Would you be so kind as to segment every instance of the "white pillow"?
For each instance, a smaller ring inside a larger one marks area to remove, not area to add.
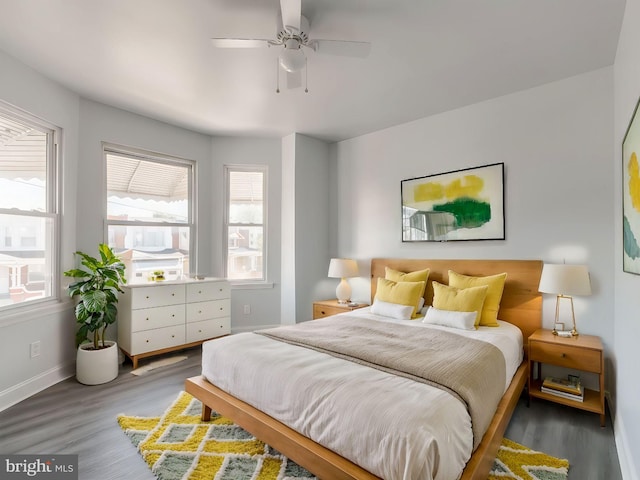
[[[404,320],[411,320],[414,307],[382,301],[374,298],[374,301],[370,308],[370,312],[378,315]]]
[[[464,312],[440,310],[429,306],[422,322],[426,324],[432,324],[467,330],[475,330],[475,321],[477,316],[477,312]]]

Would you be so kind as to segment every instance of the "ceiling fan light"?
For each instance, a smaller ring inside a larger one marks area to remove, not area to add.
[[[286,71],[291,73],[301,71],[305,66],[306,62],[306,58],[302,49],[298,48],[287,48],[285,47],[282,51],[279,56],[279,63],[282,68]]]

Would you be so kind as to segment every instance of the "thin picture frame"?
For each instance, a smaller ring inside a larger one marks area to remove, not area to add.
[[[505,240],[504,163],[491,164],[418,177],[401,181],[402,242],[437,242],[483,240]]]
[[[622,142],[622,210],[623,272],[640,275],[640,170],[638,157],[640,150],[640,120],[638,113],[640,99],[638,99]]]

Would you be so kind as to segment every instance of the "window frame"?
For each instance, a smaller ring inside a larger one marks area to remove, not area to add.
[[[104,228],[103,236],[105,243],[109,243],[109,226],[140,227],[168,227],[189,228],[189,234],[189,276],[193,275],[197,266],[197,215],[197,162],[183,158],[137,148],[120,145],[106,142],[102,142],[104,178],[103,188],[104,196],[103,208]],[[187,222],[161,222],[114,220],[108,220],[108,193],[107,184],[108,180],[107,159],[108,153],[167,165],[187,167],[189,171],[188,180],[188,205]]]
[[[268,219],[268,166],[256,164],[225,164],[223,167],[223,176],[224,180],[223,189],[223,214],[222,245],[224,245],[222,258],[223,270],[223,276],[233,285],[238,287],[247,286],[269,287],[273,285],[269,282],[268,259],[268,237],[267,233]],[[228,229],[234,226],[245,226],[254,227],[261,226],[263,230],[262,249],[262,265],[263,271],[262,279],[229,279],[228,274],[229,242]],[[258,172],[262,174],[263,188],[262,202],[263,206],[262,224],[244,223],[230,224],[229,220],[230,208],[231,204],[230,197],[230,178],[232,172]]]
[[[45,204],[45,211],[21,210],[17,208],[0,208],[0,215],[7,215],[50,219],[53,231],[49,237],[53,245],[45,245],[45,251],[50,250],[50,270],[49,295],[42,298],[1,306],[0,311],[3,318],[0,325],[14,323],[14,319],[22,319],[18,315],[24,312],[40,309],[47,306],[61,303],[61,269],[60,265],[61,228],[61,212],[62,172],[60,155],[63,133],[62,128],[32,114],[0,100],[0,115],[11,120],[27,125],[40,132],[45,133],[47,139],[46,152],[46,166],[45,183],[46,187]],[[48,258],[45,253],[45,263]]]

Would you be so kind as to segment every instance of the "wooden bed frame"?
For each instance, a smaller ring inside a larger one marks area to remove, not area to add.
[[[185,390],[203,403],[202,418],[208,421],[212,409],[229,418],[255,436],[322,479],[337,480],[377,479],[374,475],[336,453],[312,441],[257,409],[225,392],[206,381],[201,375],[185,380]],[[541,326],[542,298],[537,291],[543,262],[535,260],[445,260],[373,259],[371,263],[371,298],[374,298],[378,277],[385,277],[385,266],[406,272],[430,268],[428,287],[425,293],[425,304],[430,305],[433,297],[432,280],[448,284],[448,269],[465,275],[482,276],[508,272],[498,318],[518,326],[522,330],[526,348],[528,336]],[[493,419],[480,444],[465,467],[461,479],[486,480],[512,414],[528,378],[527,362],[523,361],[498,406]]]

